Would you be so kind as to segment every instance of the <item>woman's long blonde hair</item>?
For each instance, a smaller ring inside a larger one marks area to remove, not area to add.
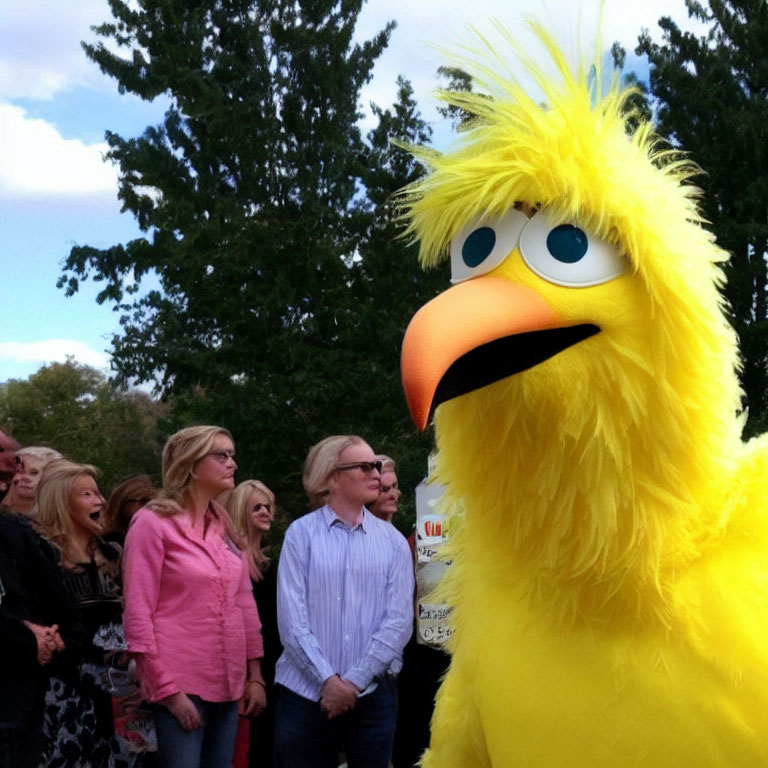
[[[193,467],[210,451],[217,436],[224,435],[232,440],[232,434],[225,428],[207,425],[183,428],[168,438],[163,450],[162,459],[162,491],[146,505],[161,516],[171,516],[183,511],[184,504],[188,500],[190,489],[194,482]]]
[[[247,555],[251,577],[254,581],[260,581],[270,561],[261,544],[261,536],[257,535],[250,515],[249,502],[251,494],[255,491],[264,496],[271,505],[274,514],[275,508],[275,495],[265,484],[258,480],[251,479],[241,482],[231,493],[227,502],[227,509],[235,529],[239,535],[241,544]]]
[[[67,560],[74,564],[76,556],[71,546],[72,535],[74,531],[70,513],[71,507],[71,492],[76,479],[83,476],[91,477],[96,481],[99,471],[94,465],[80,464],[64,459],[54,459],[45,466],[35,493],[35,526],[41,535],[54,545]]]

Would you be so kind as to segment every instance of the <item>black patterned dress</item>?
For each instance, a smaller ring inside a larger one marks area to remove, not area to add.
[[[76,563],[74,568],[62,569],[64,585],[79,606],[90,642],[75,679],[51,678],[46,697],[44,732],[47,741],[40,768],[137,768],[142,765],[142,755],[131,751],[129,746],[119,740],[114,733],[112,696],[115,689],[115,678],[120,672],[116,663],[122,652],[113,649],[124,647],[121,619],[122,609],[120,574],[121,547],[117,544],[97,541],[97,550],[89,563]]]

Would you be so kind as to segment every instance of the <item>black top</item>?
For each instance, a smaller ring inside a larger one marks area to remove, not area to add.
[[[120,624],[122,611],[122,591],[120,575],[120,561],[122,550],[118,544],[110,543],[97,539],[96,544],[99,557],[99,563],[94,558],[90,562],[76,563],[73,569],[62,570],[62,574],[64,586],[78,606],[90,640],[100,628],[110,623]],[[96,652],[96,658],[103,662],[103,649]]]
[[[283,650],[280,640],[277,623],[277,562],[273,560],[267,566],[261,581],[253,583],[253,591],[262,625],[262,634],[264,645],[264,656],[261,663],[261,669],[268,691],[273,686],[276,662]]]
[[[32,528],[26,518],[15,515],[0,514],[0,690],[0,727],[14,727],[26,724],[34,711],[41,705],[47,678],[51,673],[67,677],[72,675],[85,643],[85,631],[76,606],[64,586],[54,551]],[[47,626],[57,624],[67,650],[56,655],[51,663],[42,668],[37,662],[37,645],[33,633],[23,624],[24,620]]]

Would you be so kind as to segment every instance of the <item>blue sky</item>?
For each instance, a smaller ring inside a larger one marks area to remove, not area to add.
[[[95,302],[98,286],[88,281],[72,299],[55,287],[62,263],[73,244],[106,247],[140,235],[132,217],[120,214],[116,191],[117,169],[102,161],[104,133],[107,129],[128,137],[161,120],[165,103],[147,103],[129,95],[119,95],[114,82],[102,75],[83,53],[80,42],[96,39],[89,27],[109,20],[107,0],[1,0],[0,5],[0,263],[3,268],[0,343],[0,381],[28,376],[44,364],[72,354],[78,361],[108,371],[109,339],[119,328],[117,313]],[[533,6],[521,0],[476,0],[472,3],[449,0],[369,0],[359,20],[358,35],[367,39],[392,18],[398,23],[389,48],[377,63],[374,80],[362,97],[363,106],[373,101],[384,107],[394,100],[396,75],[402,74],[411,80],[424,116],[438,128],[437,137],[446,137],[429,93],[436,85],[433,73],[444,60],[430,44],[447,45],[465,38],[468,23],[489,30],[491,17],[517,27]],[[647,0],[643,3],[606,0],[603,39],[609,44],[617,39],[631,52],[641,28],[647,26],[658,40],[657,19],[666,13],[686,29],[691,26],[682,0]],[[583,31],[593,31],[599,3],[574,0],[547,0],[536,15],[557,33],[566,48],[577,49],[579,15]]]

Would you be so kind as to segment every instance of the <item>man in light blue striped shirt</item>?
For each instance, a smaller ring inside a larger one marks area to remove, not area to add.
[[[304,485],[315,511],[295,521],[286,532],[278,572],[278,624],[284,651],[277,663],[275,679],[278,689],[275,734],[275,764],[280,768],[335,768],[339,750],[344,750],[349,768],[387,768],[389,761],[397,711],[395,676],[400,671],[402,651],[413,629],[413,570],[410,550],[404,537],[393,526],[376,518],[364,507],[378,496],[380,467],[370,446],[357,436],[333,436],[311,448],[305,464]]]

